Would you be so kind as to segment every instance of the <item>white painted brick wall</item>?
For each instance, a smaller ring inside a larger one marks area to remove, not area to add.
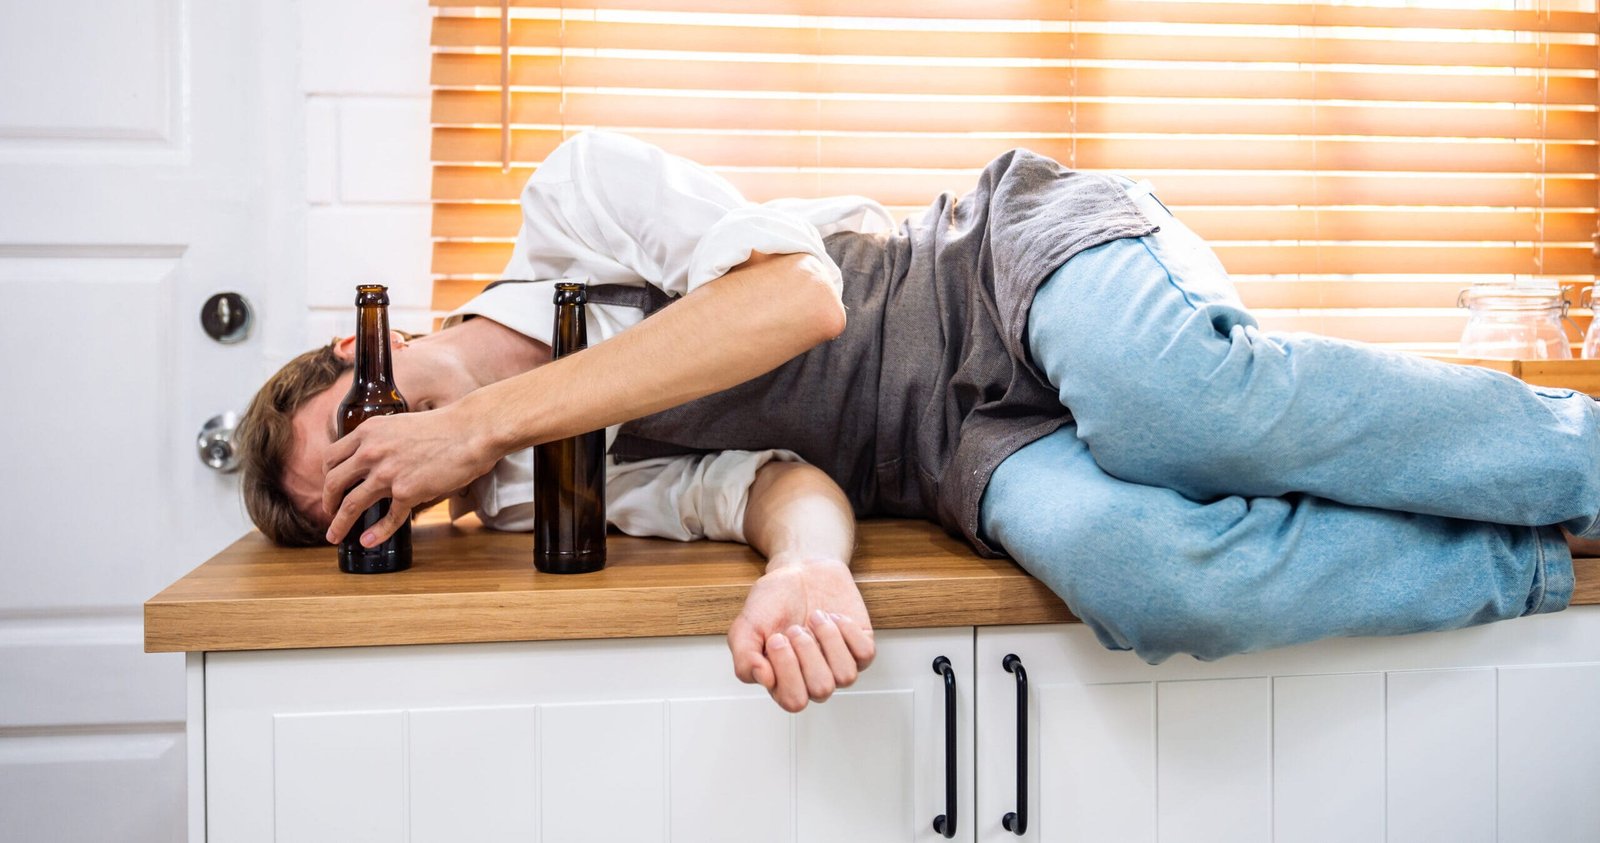
[[[429,225],[430,217],[428,205],[368,206],[342,204],[312,208],[308,214],[308,247],[307,302],[313,308],[353,307],[354,286],[363,283],[386,283],[392,306],[426,308],[431,297]]]
[[[431,245],[429,87],[431,12],[426,0],[305,0],[300,4],[301,28],[300,91],[305,95],[307,268],[306,346],[353,331],[353,290],[357,283],[382,283],[390,286],[392,327],[416,331],[431,330]]]
[[[348,203],[427,203],[430,197],[430,141],[428,100],[412,98],[369,99],[365,98],[343,98],[340,104],[339,120],[338,193],[340,201]]]
[[[301,86],[306,93],[329,94],[427,96],[430,63],[429,46],[431,12],[426,0],[303,0],[301,4]]]

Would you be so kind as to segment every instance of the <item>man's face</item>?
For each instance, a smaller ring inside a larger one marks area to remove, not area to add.
[[[339,402],[349,389],[352,376],[348,371],[326,389],[303,404],[293,417],[294,442],[287,459],[283,482],[285,490],[296,507],[324,528],[331,522],[331,515],[323,511],[324,460],[329,447],[336,437],[336,415]]]

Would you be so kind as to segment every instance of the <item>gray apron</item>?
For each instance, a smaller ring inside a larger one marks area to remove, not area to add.
[[[979,535],[979,503],[989,477],[1004,458],[1071,419],[1054,389],[1029,360],[1025,336],[1029,307],[1038,288],[1055,269],[1080,251],[1120,238],[1144,236],[1156,230],[1111,177],[1075,172],[1027,150],[1013,150],[989,163],[972,192],[958,199],[945,193],[918,219],[890,234],[835,233],[824,240],[828,253],[843,271],[847,326],[841,335],[744,384],[622,425],[610,453],[621,462],[720,450],[790,449],[831,476],[843,488],[858,516],[883,515],[933,518],[985,556],[1000,556]],[[591,287],[589,302],[638,306],[650,313],[671,301],[653,288]]]

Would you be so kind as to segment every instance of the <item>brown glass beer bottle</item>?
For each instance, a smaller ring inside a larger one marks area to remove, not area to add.
[[[534,456],[534,497],[535,517],[534,559],[537,570],[550,573],[584,573],[602,569],[605,561],[605,441],[603,429],[568,438],[538,445]],[[587,347],[586,322],[586,288],[582,283],[557,283],[554,300],[556,307],[552,354],[556,359]]]
[[[357,328],[352,386],[338,407],[336,422],[338,436],[343,437],[369,418],[408,412],[408,406],[395,385],[392,369],[387,308],[389,301],[386,287],[379,285],[362,285],[357,288]],[[376,547],[364,548],[359,540],[362,533],[377,523],[389,512],[392,501],[384,498],[362,514],[339,544],[339,568],[346,573],[387,573],[410,568],[412,559],[411,525],[408,519],[394,535]]]

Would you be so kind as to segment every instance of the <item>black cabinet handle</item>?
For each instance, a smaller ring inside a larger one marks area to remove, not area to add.
[[[955,675],[950,660],[942,655],[935,658],[932,665],[934,672],[942,675],[944,680],[945,708],[945,741],[946,813],[934,817],[932,828],[946,839],[955,837],[957,820],[957,736]]]
[[[1002,665],[1007,672],[1015,673],[1017,693],[1017,765],[1016,782],[1017,786],[1016,811],[1006,813],[1002,819],[1002,827],[1018,836],[1024,835],[1027,829],[1028,717],[1028,679],[1020,657],[1014,654],[1008,654],[1003,658]]]

